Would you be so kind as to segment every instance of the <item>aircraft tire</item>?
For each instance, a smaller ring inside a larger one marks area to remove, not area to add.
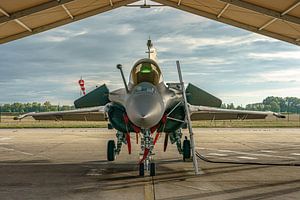
[[[183,160],[185,161],[186,159],[190,159],[191,157],[191,147],[190,140],[185,139],[183,142]]]
[[[150,163],[150,176],[155,176],[156,174],[156,170],[155,163]]]
[[[139,166],[139,176],[144,176],[144,163],[140,163]]]
[[[113,127],[111,123],[108,123],[107,126],[107,128],[111,130],[112,128],[113,130]]]
[[[110,161],[114,161],[115,159],[115,142],[114,140],[110,140],[108,141],[107,150],[107,160]]]

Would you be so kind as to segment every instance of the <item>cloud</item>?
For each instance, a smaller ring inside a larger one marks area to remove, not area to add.
[[[75,37],[87,34],[89,32],[86,30],[82,30],[76,31],[78,30],[59,29],[58,30],[54,29],[49,32],[39,36],[38,39],[39,40],[47,42],[61,42],[72,38]]]
[[[288,96],[299,97],[300,91],[300,87],[296,85],[296,87],[283,88],[271,89],[258,89],[251,91],[228,92],[220,94],[220,96],[219,96],[225,103],[229,103],[233,102],[237,105],[243,104],[244,105],[251,103],[255,103],[262,102],[262,100],[268,96],[275,96],[286,97]]]
[[[300,82],[299,76],[300,78],[300,72],[299,68],[292,68],[294,69],[290,69],[274,71],[266,73],[263,73],[259,74],[259,77],[261,77],[261,79],[265,81],[278,82]]]
[[[300,60],[300,51],[280,51],[278,52],[274,52],[256,53],[250,53],[249,52],[248,57],[252,59],[265,60],[274,60],[289,59],[293,59]]]
[[[134,31],[135,30],[134,27],[129,24],[124,24],[123,26],[122,24],[116,32],[117,34],[122,35],[126,35]]]
[[[251,45],[252,43],[259,42],[276,42],[275,40],[260,36],[256,34],[251,33],[246,35],[231,37],[233,36],[229,36],[207,37],[202,37],[181,35],[161,37],[156,41],[163,44],[175,42],[173,40],[177,41],[183,45],[184,45],[191,49],[195,49],[204,46],[221,46],[223,47],[232,46]]]
[[[72,103],[79,95],[78,79],[82,76],[86,83],[86,87],[88,91],[105,82],[111,91],[123,86],[119,72],[115,66],[119,63],[123,64],[125,75],[127,79],[131,68],[135,61],[146,56],[145,52],[147,40],[150,36],[158,52],[158,59],[166,82],[178,80],[175,61],[180,59],[185,82],[190,82],[221,98],[225,101],[245,104],[262,100],[266,95],[273,94],[287,95],[291,94],[296,95],[295,91],[300,87],[298,79],[300,62],[299,57],[299,47],[282,42],[209,20],[205,18],[167,7],[151,9],[121,8],[54,29],[0,46],[0,94],[0,103],[19,101],[23,102],[51,100],[55,103],[60,102]],[[291,87],[291,90],[284,90]]]
[[[186,57],[184,60],[184,64],[189,64],[189,65],[193,64],[197,64],[201,63],[201,64],[205,63],[205,65],[224,65],[233,64],[233,62],[232,60],[216,57],[209,57],[211,58],[205,57],[196,57],[190,56],[192,57]],[[160,63],[165,63],[172,62],[175,60],[173,59],[159,59]]]

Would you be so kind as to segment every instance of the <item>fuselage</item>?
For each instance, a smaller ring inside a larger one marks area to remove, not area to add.
[[[142,82],[137,85],[132,89],[131,93],[128,97],[125,104],[125,109],[129,119],[137,126],[143,128],[150,128],[156,125],[160,121],[163,116],[165,109],[165,105],[161,94],[157,88],[152,84],[148,82]]]
[[[115,111],[108,112],[108,115],[114,115],[109,117],[113,125],[122,124],[122,119],[127,117],[132,125],[141,129],[148,129],[158,126],[164,116],[168,114],[169,111],[181,101],[181,95],[180,91],[172,88],[169,88],[165,85],[159,66],[154,60],[145,58],[140,60],[135,63],[131,71],[130,78],[128,85],[129,90],[127,93],[125,89],[116,90],[110,93],[109,98],[113,103],[110,105],[110,109]],[[118,118],[116,115],[116,107],[118,107]],[[126,119],[123,119],[125,123]]]

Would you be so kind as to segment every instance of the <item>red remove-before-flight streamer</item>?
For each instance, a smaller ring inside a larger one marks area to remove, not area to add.
[[[86,93],[85,91],[84,80],[81,78],[78,82],[80,86],[81,90],[84,96]]]

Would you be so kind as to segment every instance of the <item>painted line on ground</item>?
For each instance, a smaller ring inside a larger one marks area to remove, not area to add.
[[[258,143],[270,145],[270,144],[277,145],[285,146],[294,147],[300,147],[300,145],[296,144],[285,143],[275,142],[268,142],[258,141],[254,143]]]
[[[3,149],[7,151],[14,151],[18,153],[22,153],[21,154],[33,156],[35,154],[33,154],[26,152],[21,151],[11,148],[2,147],[1,145],[0,149]]]
[[[2,137],[1,139],[0,137],[0,141],[11,140],[13,138],[7,137]]]
[[[144,187],[144,199],[147,200],[153,200],[155,199],[154,195],[154,191],[153,184],[150,182],[149,182],[145,184]]]
[[[273,155],[265,154],[255,153],[245,152],[237,151],[220,149],[206,148],[206,150],[213,150],[217,151],[226,152],[234,153],[244,155],[254,156],[257,157],[255,156],[266,157],[279,158],[288,159],[297,159],[294,157],[285,156]]]
[[[224,152],[234,152],[231,150],[224,150],[221,149],[217,151]]]
[[[231,151],[234,153],[244,155],[256,156],[265,157],[279,158],[290,159],[296,159],[293,157],[283,156],[273,155],[265,154],[251,153],[245,152],[235,151]]]
[[[206,155],[211,156],[218,156],[222,157],[225,156],[229,156],[227,154],[213,153],[209,153]]]
[[[244,156],[241,156],[236,158],[243,159],[254,160],[258,158]]]
[[[171,183],[174,185],[181,187],[189,188],[197,190],[206,191],[210,189],[204,188],[196,187],[188,185],[179,184],[177,183]]]
[[[300,156],[300,153],[290,153],[290,155]]]
[[[260,150],[260,152],[267,153],[277,153],[277,151],[267,150]]]

